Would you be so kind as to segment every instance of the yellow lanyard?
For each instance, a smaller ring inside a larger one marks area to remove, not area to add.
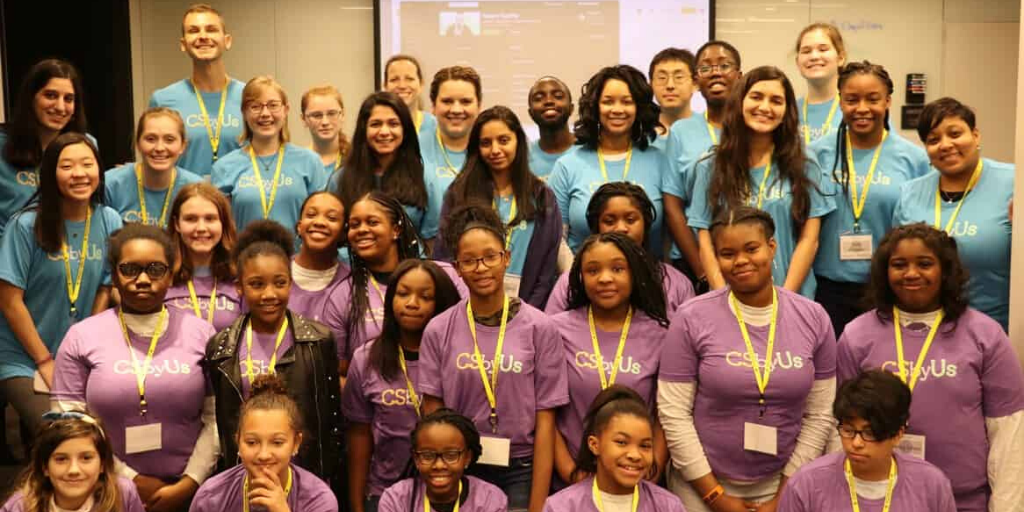
[[[336,154],[334,168],[336,170],[341,167],[342,163],[343,155],[340,147]],[[312,143],[306,147],[312,151],[316,152],[315,147]]]
[[[450,159],[448,153],[447,149],[441,137],[439,130],[435,131],[437,141],[446,165],[448,169],[454,173],[458,173],[459,170],[455,168]]]
[[[251,386],[255,378],[253,367],[252,354],[252,340],[253,334],[251,322],[247,325],[246,338],[246,343],[247,349],[246,362],[247,366],[246,373]],[[268,368],[269,373],[275,373],[275,369],[277,357],[277,352],[282,343],[287,332],[289,323],[286,315],[275,340],[274,350]]]
[[[492,372],[490,380],[488,380],[487,372],[484,367],[484,360],[477,341],[477,337],[471,301],[467,300],[466,312],[474,346],[474,355],[491,411],[489,419],[493,434],[497,434],[498,418],[497,414],[496,385],[502,359],[502,351],[506,330],[510,304],[509,296],[505,295],[503,304],[502,315],[492,367]]]
[[[875,151],[865,180],[865,184],[862,193],[858,194],[857,185],[857,174],[855,168],[853,156],[853,149],[849,133],[846,131],[847,160],[850,176],[850,192],[852,203],[854,222],[854,228],[855,232],[859,232],[859,220],[862,215],[868,194],[869,188],[872,182],[881,151],[888,135],[888,131],[883,129],[883,136]]]
[[[706,110],[704,113],[705,122],[709,135],[712,145],[718,145],[717,135],[715,133],[714,128],[708,118],[708,114]]]
[[[417,132],[419,132],[423,122],[424,117],[424,113],[420,110],[416,110],[414,117],[414,125]]]
[[[759,402],[762,408],[762,415],[765,404],[765,392],[767,388],[774,363],[774,346],[777,322],[778,305],[777,292],[773,286],[771,317],[763,374],[760,369],[759,360],[753,346],[737,300],[734,294],[730,292],[730,298],[741,333],[744,340],[760,395]]]
[[[593,316],[592,308],[588,306],[588,318],[589,326],[594,352],[597,359],[598,371],[602,390],[615,383],[618,370],[621,363],[623,353],[627,338],[633,312],[632,306],[629,308],[623,325],[612,368],[610,372],[610,376],[606,377],[604,369],[604,359],[601,353]]]
[[[600,169],[604,183],[608,183],[609,181],[603,152],[599,146],[597,151],[600,167]],[[630,168],[632,151],[631,143],[628,149],[627,149],[624,168],[623,172],[621,181],[626,182]]]
[[[846,477],[848,484],[853,512],[860,512],[858,497],[855,488],[855,483],[849,459],[847,459],[844,464]],[[890,508],[897,472],[895,459],[893,459],[890,466],[888,485],[883,506],[882,512],[888,512]]]
[[[515,218],[517,214],[517,204],[515,196],[513,191],[507,225],[508,229],[506,234],[505,243],[505,249],[508,250],[510,246],[512,235],[514,228],[511,223]],[[500,213],[498,206],[498,201],[501,197],[496,194],[494,199],[492,205],[496,213]]]
[[[85,265],[87,258],[88,244],[91,224],[92,207],[87,208],[81,251],[79,252],[78,271],[74,284],[72,284],[70,261],[70,256],[67,241],[67,234],[65,231],[65,240],[62,244],[62,256],[65,268],[66,284],[70,307],[70,314],[73,318],[77,313],[76,303],[80,294]]]
[[[243,512],[249,512],[250,508],[248,495],[249,493],[249,478],[247,473],[243,480],[243,488],[242,492]],[[287,480],[284,491],[286,496],[289,495],[293,485],[293,476],[292,469],[289,467]]]
[[[147,375],[160,337],[162,333],[162,328],[167,318],[167,310],[164,306],[159,314],[158,321],[149,346],[146,357],[141,368],[134,350],[131,345],[131,339],[120,308],[118,310],[118,320],[132,360],[133,369],[136,377],[140,403],[140,415],[146,415],[148,406],[145,396],[145,380]]]
[[[375,278],[371,272],[367,271],[369,275],[369,280],[371,284],[376,291],[379,296],[380,296],[383,308],[387,308],[385,296],[385,292],[384,292]],[[368,297],[368,307],[370,307],[370,313],[373,320],[375,324],[378,324],[377,318],[372,312],[372,307],[369,306],[369,295]]]
[[[192,84],[193,89],[202,115],[202,119],[207,132],[213,155],[212,159],[215,163],[218,158],[218,152],[223,122],[223,118],[228,88],[230,84],[230,79],[225,76],[225,85],[221,92],[221,96],[218,110],[216,131],[215,134],[210,124],[209,116],[204,102],[198,89]]]
[[[604,512],[603,504],[600,491],[597,484],[596,475],[593,479],[592,491],[592,495],[599,512]],[[632,512],[636,512],[638,510],[639,498],[639,484],[634,487],[631,508]]]
[[[273,207],[276,196],[280,175],[284,158],[285,146],[283,143],[278,150],[276,168],[273,179],[269,200],[266,196],[266,190],[262,178],[254,149],[250,148],[249,152],[254,173],[259,188],[261,203],[263,214],[263,218],[267,219]]]
[[[460,478],[458,490],[458,494],[454,505],[453,512],[459,512],[459,501],[460,501],[463,488],[461,479]],[[424,489],[424,512],[431,512],[430,502]],[[440,454],[437,455],[440,456]]]
[[[194,311],[196,316],[201,319],[203,318],[201,311],[199,300],[194,287],[193,280],[190,279],[187,283],[187,285]],[[213,287],[209,298],[207,322],[212,325],[214,316],[217,284],[216,278],[213,280]]]
[[[826,120],[822,126],[822,135],[826,134],[829,129],[839,104],[839,96],[837,91],[837,93],[833,100]],[[802,108],[802,114],[804,122],[803,130],[805,137],[805,144],[810,144],[811,142],[810,126],[807,112],[808,98],[805,96]]]
[[[951,233],[953,226],[962,206],[966,200],[969,193],[977,183],[980,178],[983,167],[983,160],[979,159],[978,163],[968,183],[963,196],[959,201],[944,229],[947,233]],[[942,229],[941,218],[941,205],[942,201],[940,191],[941,185],[941,179],[936,187],[935,200],[934,224],[936,229]]]
[[[399,345],[399,363],[405,379],[410,401],[411,401],[418,417],[421,417],[421,410],[420,401],[413,384],[409,376],[406,359],[404,355],[404,349]]]
[[[758,209],[761,209],[765,197],[766,189],[772,166],[772,157],[770,154],[769,160],[759,187],[756,205]]]
[[[899,369],[899,375],[902,381],[913,391],[921,372],[921,368],[940,325],[944,317],[944,310],[939,310],[927,336],[923,346],[917,358],[909,381],[908,381],[906,372],[907,364],[905,359],[901,329],[899,308],[893,307],[893,318],[895,334],[895,339]]]
[[[137,188],[140,207],[140,213],[143,224],[148,224],[148,213],[146,208],[144,188],[142,171],[136,167],[137,184]],[[165,227],[165,220],[172,194],[176,177],[176,168],[171,170],[171,177],[170,184],[165,194],[165,199],[163,203],[158,226],[162,228]]]

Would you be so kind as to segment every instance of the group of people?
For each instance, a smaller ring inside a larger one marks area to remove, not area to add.
[[[625,64],[600,69],[576,98],[556,76],[539,77],[526,100],[541,137],[530,142],[513,110],[501,105],[481,110],[481,77],[469,66],[437,70],[429,85],[429,106],[420,103],[425,78],[414,56],[394,55],[384,67],[384,89],[361,102],[351,139],[342,132],[345,106],[335,87],[317,86],[301,95],[301,117],[314,142],[308,149],[288,142],[289,95],[268,75],[241,82],[228,77],[223,59],[232,37],[216,9],[199,3],[183,15],[181,48],[193,61],[192,76],[155,92],[136,129],[137,162],[105,170],[86,123],[79,74],[67,61],[44,60],[30,70],[0,144],[0,395],[19,412],[32,446],[27,468],[2,511],[305,511],[716,511],[914,510],[1007,512],[1024,510],[1024,374],[1007,337],[1013,165],[982,159],[974,112],[953,98],[927,104],[917,129],[924,149],[900,137],[888,120],[894,82],[881,64],[849,60],[840,33],[831,24],[810,24],[796,39],[796,61],[809,92],[798,101],[788,76],[771,65],[743,71],[739,51],[725,41],[709,41],[694,53],[670,47],[654,56],[647,74]],[[704,113],[690,112],[690,97],[699,91],[708,105]]]

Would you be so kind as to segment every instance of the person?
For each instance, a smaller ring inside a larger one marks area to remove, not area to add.
[[[864,370],[877,367],[897,374],[915,394],[905,435],[900,450],[924,459],[941,468],[950,479],[958,511],[1012,511],[1020,506],[1019,468],[1024,462],[1024,439],[1019,434],[1024,417],[1024,373],[1007,336],[998,323],[969,305],[967,270],[958,253],[955,237],[922,222],[895,228],[883,239],[871,262],[871,294],[876,307],[848,324],[838,344],[838,378],[845,383]]]
[[[109,294],[109,279],[105,265],[107,250],[106,239],[114,231],[121,228],[122,222],[118,213],[102,204],[103,182],[102,166],[96,148],[86,136],[75,132],[58,135],[46,148],[39,163],[39,187],[29,207],[12,218],[0,242],[0,392],[17,411],[30,436],[39,429],[41,415],[49,409],[49,396],[34,391],[34,375],[38,374],[45,389],[52,387],[54,376],[54,358],[71,325],[105,308]]]
[[[442,207],[441,219],[446,219],[455,206],[474,202],[492,206],[508,231],[505,248],[510,254],[510,262],[505,277],[505,290],[509,295],[518,297],[538,309],[543,309],[557,276],[555,263],[561,241],[561,215],[553,192],[530,171],[526,136],[516,114],[505,106],[496,106],[482,112],[473,127],[467,148],[468,156],[464,167],[449,189]],[[434,246],[434,257],[444,260],[449,259],[453,250],[445,242],[446,221],[442,220],[439,239]]]
[[[503,280],[511,255],[505,250],[506,228],[488,208],[468,204],[452,212],[446,235],[448,245],[453,248],[459,274],[469,291],[469,297],[431,320],[423,334],[418,387],[424,398],[424,411],[429,413],[441,407],[449,407],[469,417],[478,428],[486,432],[481,467],[474,468],[471,473],[497,486],[509,497],[509,509],[539,512],[550,488],[555,440],[555,410],[569,402],[562,345],[558,329],[551,319],[529,304],[504,292]]]
[[[726,41],[712,40],[701,46],[696,53],[693,78],[706,103],[706,109],[703,115],[681,119],[671,125],[665,152],[669,162],[669,171],[664,174],[662,187],[665,212],[665,223],[674,243],[670,257],[676,267],[688,275],[698,288],[707,290],[707,276],[701,262],[697,240],[687,221],[686,210],[693,200],[693,191],[696,178],[695,162],[705,153],[718,145],[725,117],[725,109],[729,94],[742,75],[739,50]]]
[[[648,246],[648,228],[653,222],[655,214],[654,205],[640,186],[625,182],[612,182],[602,185],[596,190],[587,207],[587,222],[593,233],[619,233],[629,236],[642,250],[663,290],[667,317],[671,316],[683,303],[695,296],[694,290],[689,280],[678,270],[668,264],[654,260]],[[545,312],[550,315],[568,310],[570,282],[571,272],[565,272],[559,278],[545,306]]]
[[[538,128],[540,138],[530,142],[528,150],[530,170],[539,178],[546,181],[553,169],[555,162],[562,156],[574,148],[576,139],[569,127],[569,120],[574,110],[571,93],[568,86],[561,80],[553,76],[543,76],[534,83],[528,94],[528,114]]]
[[[769,213],[745,205],[718,215],[711,228],[717,262],[728,285],[687,302],[672,318],[659,368],[658,409],[674,466],[668,477],[669,488],[680,497],[688,511],[774,509],[789,477],[803,465],[821,455],[834,425],[828,412],[835,395],[836,342],[827,314],[820,305],[773,283],[772,272],[775,248],[775,224]]]
[[[223,55],[232,47],[232,35],[228,33],[225,20],[218,10],[208,4],[193,4],[185,11],[182,22],[182,34],[179,44],[180,48],[192,61],[191,77],[180,80],[154,92],[149,101],[149,107],[166,107],[178,111],[186,122],[187,130],[186,149],[179,161],[181,167],[204,177],[210,176],[214,163],[240,147],[239,137],[244,131],[243,121],[239,116],[242,112],[244,83],[228,77]]]
[[[548,183],[556,195],[568,244],[574,253],[591,233],[586,221],[586,209],[594,190],[602,184],[614,181],[629,181],[642,187],[655,205],[656,216],[650,228],[651,250],[658,258],[662,253],[662,199],[661,188],[662,174],[666,172],[667,162],[661,151],[650,146],[655,137],[660,109],[654,102],[653,93],[644,76],[639,70],[627,65],[602,68],[585,85],[580,99],[579,114],[575,127],[578,149],[557,160]]]
[[[410,436],[421,413],[421,397],[414,387],[418,377],[419,353],[423,331],[429,319],[460,302],[458,290],[445,272],[433,262],[409,258],[400,264],[392,275],[385,298],[386,307],[381,336],[355,350],[342,397],[342,405],[348,424],[347,442],[348,448],[349,501],[353,512],[375,512],[384,490],[401,479],[409,463],[412,446]]]
[[[240,234],[232,256],[238,272],[237,289],[249,310],[226,329],[219,332],[207,342],[204,364],[212,391],[215,396],[222,469],[236,465],[241,457],[238,432],[246,432],[243,425],[245,404],[255,396],[255,381],[260,374],[276,374],[281,377],[288,393],[298,401],[301,413],[301,424],[307,426],[307,444],[296,447],[295,464],[303,467],[335,487],[339,486],[341,451],[340,386],[337,373],[336,352],[332,335],[326,326],[294,313],[288,306],[292,280],[290,269],[293,237],[284,227],[272,221],[256,221]]]
[[[348,267],[339,261],[339,247],[343,239],[344,209],[338,197],[328,191],[319,191],[309,196],[301,207],[301,216],[295,230],[301,240],[300,249],[291,262],[292,283],[289,298],[289,307],[295,313],[312,320],[322,323],[327,302],[322,300],[348,276]]]
[[[419,135],[419,142],[424,168],[424,180],[428,189],[429,215],[421,225],[422,236],[429,241],[437,236],[440,211],[445,193],[466,161],[469,135],[480,109],[482,98],[482,88],[479,74],[472,67],[450,66],[440,70],[435,74],[430,87],[430,97],[438,127],[432,132],[424,132]]]
[[[832,413],[839,422],[838,431],[844,451],[826,455],[802,467],[790,480],[777,508],[779,512],[807,512],[823,510],[843,510],[847,508],[873,510],[925,510],[937,512],[953,512],[957,511],[949,481],[940,469],[927,462],[899,452],[898,447],[905,434],[911,403],[911,390],[894,375],[884,370],[866,370],[839,387]]]
[[[847,58],[844,41],[838,28],[831,23],[815,22],[803,28],[799,34],[795,46],[797,67],[801,75],[807,81],[807,96],[798,100],[800,129],[806,146],[819,139],[826,138],[838,129],[843,117],[837,114],[840,104],[839,80],[840,70],[846,63]]]
[[[118,475],[115,469],[115,459],[110,443],[102,427],[96,419],[80,412],[60,413],[53,412],[46,415],[47,423],[36,437],[29,462],[14,484],[12,494],[0,508],[0,512],[47,512],[61,510],[86,510],[100,512],[143,512],[144,508],[131,481]]]
[[[235,268],[231,256],[237,237],[227,198],[206,181],[187,185],[178,192],[171,207],[169,232],[175,247],[172,286],[166,291],[165,302],[168,306],[192,312],[212,325],[218,332],[228,327],[242,312],[242,303],[235,286]]]
[[[184,508],[198,488],[213,471],[217,457],[216,427],[213,396],[208,394],[205,374],[200,366],[206,341],[214,334],[213,327],[189,313],[164,307],[164,295],[170,284],[175,252],[169,236],[156,226],[130,224],[110,236],[108,254],[113,283],[120,299],[119,306],[81,321],[68,330],[56,358],[52,399],[54,409],[87,411],[104,421],[121,475],[132,479],[148,511],[175,511]]]
[[[733,209],[740,205],[751,204],[770,213],[778,229],[773,274],[776,284],[808,297],[814,297],[816,287],[811,268],[818,249],[821,218],[836,209],[831,186],[814,160],[807,158],[802,142],[797,133],[795,98],[791,84],[782,71],[773,67],[759,67],[746,74],[733,90],[727,108],[729,114],[723,126],[722,139],[714,154],[700,160],[695,166],[696,178],[693,191],[693,201],[687,211],[689,225],[699,230],[701,260],[711,288],[718,289],[725,285],[725,279],[717,264],[716,252],[708,229],[717,212],[724,208]]]
[[[437,120],[432,113],[424,110],[422,106],[421,96],[423,81],[423,74],[418,60],[413,56],[406,54],[397,54],[390,57],[384,67],[384,91],[398,95],[406,105],[413,119],[416,136],[434,133],[437,127]]]
[[[653,474],[658,460],[657,423],[651,415],[648,402],[628,385],[613,384],[598,393],[587,409],[575,464],[580,473],[587,474],[580,481],[548,498],[544,506],[544,512],[602,512],[606,510],[635,510],[641,512],[686,512],[679,498],[644,477]]]
[[[362,104],[358,113],[353,141],[353,150],[349,155],[343,168],[338,170],[328,181],[328,190],[338,194],[343,204],[350,208],[356,201],[371,191],[378,190],[398,200],[403,206],[413,225],[422,238],[424,229],[435,230],[438,213],[428,211],[432,203],[428,200],[430,192],[425,181],[419,143],[409,113],[401,99],[392,93],[378,92],[367,97]]]
[[[832,321],[835,332],[840,336],[846,324],[868,309],[863,303],[866,292],[872,251],[893,225],[892,214],[904,183],[928,172],[928,158],[924,151],[890,129],[889,112],[894,84],[883,66],[864,61],[844,65],[838,79],[841,120],[836,135],[819,138],[807,150],[825,173],[824,180],[835,183],[837,209],[822,218],[819,250],[814,261],[813,270],[817,284],[815,300],[824,306]]]
[[[315,474],[302,467],[295,459],[305,442],[317,442],[308,440],[304,428],[305,413],[292,395],[285,378],[274,374],[261,374],[253,381],[251,392],[238,413],[237,430],[228,435],[235,439],[234,445],[238,447],[238,464],[208,480],[198,491],[189,512],[221,512],[262,509],[277,512],[339,512],[337,500],[330,487]]]
[[[658,52],[652,59],[649,67],[648,76],[656,99],[661,109],[659,118],[658,137],[654,142],[655,147],[665,151],[670,130],[676,121],[692,117],[691,98],[698,88],[693,79],[695,75],[695,56],[688,50],[670,47]]]
[[[79,73],[71,63],[57,59],[46,59],[35,64],[28,70],[17,94],[10,117],[4,129],[0,131],[0,236],[4,233],[6,226],[15,213],[22,209],[36,191],[40,180],[37,170],[40,165],[46,147],[59,135],[70,131],[85,133],[87,126],[82,84]]]
[[[291,144],[287,124],[289,107],[287,95],[279,83],[269,76],[257,76],[246,83],[242,96],[245,124],[240,140],[248,144],[220,158],[214,166],[211,176],[211,183],[229,198],[236,227],[240,232],[253,220],[270,219],[290,228],[297,224],[301,204],[308,195],[325,187],[327,178],[321,160],[313,151]]]
[[[628,386],[654,411],[659,360],[668,326],[665,301],[657,270],[639,244],[627,235],[612,232],[592,235],[584,243],[570,272],[569,309],[551,318],[559,328],[564,348],[570,403],[557,411],[558,434],[555,449],[557,475],[563,482],[572,483],[583,477],[577,470],[593,472],[576,464],[581,454],[577,441],[585,431],[587,407],[601,391],[617,383]],[[644,477],[657,483],[668,459],[664,435],[659,424],[653,424],[651,458],[645,466]]]
[[[334,86],[327,84],[313,87],[304,92],[301,98],[301,118],[308,129],[313,143],[310,148],[320,156],[325,175],[329,176],[335,171],[340,168],[344,159],[351,151],[351,145],[342,128],[345,117],[345,109],[341,94]]]
[[[482,453],[481,436],[472,420],[450,409],[442,408],[424,416],[418,421],[411,435],[413,445],[411,455],[414,462],[414,476],[394,484],[385,491],[380,501],[379,512],[401,512],[423,510],[427,512],[457,509],[474,512],[508,512],[508,499],[499,488],[479,478],[466,474],[467,468],[478,462]]]
[[[202,181],[202,177],[177,166],[180,156],[186,148],[185,127],[183,120],[176,111],[163,107],[146,109],[138,121],[135,142],[140,158],[138,162],[130,163],[110,169],[105,174],[105,203],[119,213],[125,223],[137,222],[167,228],[169,219],[169,207],[173,198],[187,184]]]
[[[893,216],[895,226],[922,221],[944,230],[956,239],[961,259],[969,273],[968,298],[972,306],[995,319],[1004,329],[1008,330],[1011,251],[1011,203],[1014,186],[1015,165],[983,158],[981,154],[981,135],[976,126],[975,112],[954,98],[943,98],[926,105],[921,114],[918,134],[924,145],[932,166],[937,172],[928,173],[904,185]]]

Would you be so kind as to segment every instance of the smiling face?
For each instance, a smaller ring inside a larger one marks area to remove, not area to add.
[[[394,154],[402,144],[404,136],[401,120],[392,107],[384,105],[377,105],[372,108],[366,124],[366,136],[370,149],[378,156]]]
[[[65,78],[51,78],[44,86],[35,93],[33,100],[34,111],[39,127],[52,132],[58,132],[66,126],[74,114],[76,106],[76,95],[72,81]]]
[[[785,89],[781,81],[775,80],[763,80],[753,84],[744,97],[742,109],[745,123],[752,132],[762,134],[770,134],[782,123],[786,109],[786,102]]]
[[[654,442],[650,420],[629,414],[620,413],[613,416],[598,436],[592,435],[587,438],[588,447],[595,457],[598,477],[603,490],[612,494],[629,494],[647,472],[653,461]]]
[[[693,80],[693,72],[686,63],[680,60],[666,60],[655,65],[652,80],[652,89],[659,105],[665,109],[681,109],[688,105],[697,86]]]
[[[151,115],[146,117],[142,133],[137,142],[137,148],[142,157],[146,169],[151,171],[166,172],[174,168],[180,156],[184,152],[186,143],[182,136],[183,129],[176,119],[165,115]]]
[[[441,503],[449,503],[454,501],[457,496],[460,479],[469,463],[471,455],[465,444],[465,440],[460,430],[450,424],[435,423],[419,430],[415,439],[414,448],[417,452],[432,452],[438,456],[431,464],[416,458],[416,467],[426,485],[426,492],[430,500]],[[454,462],[446,462],[443,454],[462,451]]]
[[[540,128],[556,129],[565,126],[572,114],[573,108],[569,92],[562,83],[552,78],[539,80],[531,89],[528,103],[530,117]]]
[[[344,109],[335,97],[328,95],[311,95],[307,98],[306,109],[301,118],[309,130],[311,137],[322,142],[329,143],[334,141],[338,138],[338,134],[344,121]]]
[[[265,86],[260,88],[259,92],[252,101],[248,101],[243,107],[244,116],[248,127],[254,138],[258,138],[266,140],[278,138],[286,122],[289,109],[282,96],[274,87]]]
[[[433,317],[435,310],[435,283],[430,274],[422,268],[413,268],[401,276],[397,283],[392,305],[395,318],[402,331],[410,334],[421,333],[429,320]]]
[[[277,474],[282,483],[287,480],[287,470],[293,455],[297,453],[302,441],[302,434],[293,429],[287,411],[279,409],[255,409],[247,412],[240,421],[238,437],[238,454],[251,479],[263,476],[267,472]]]
[[[475,228],[467,231],[459,238],[456,255],[458,263],[457,270],[472,295],[478,297],[490,297],[503,291],[504,275],[510,260],[510,253],[504,250],[504,244],[495,233],[485,229]],[[488,266],[489,261],[494,263]]]
[[[439,85],[437,97],[434,103],[433,112],[437,119],[439,128],[444,136],[450,139],[460,140],[468,137],[479,111],[480,106],[473,83],[461,80],[448,80]]]
[[[418,101],[422,88],[422,82],[419,76],[416,65],[412,62],[408,60],[396,60],[387,66],[386,75],[385,91],[397,94],[406,104],[412,111],[418,108]]]
[[[348,220],[348,229],[347,236],[350,247],[361,258],[370,262],[378,262],[385,261],[392,252],[397,260],[398,249],[396,242],[400,234],[400,228],[393,223],[387,210],[371,199],[362,199],[352,205]]]
[[[192,254],[190,256],[194,259],[198,255],[210,254],[221,241],[222,235],[222,223],[217,206],[212,201],[200,196],[195,196],[183,202],[175,222],[175,226],[185,245]]]
[[[276,332],[276,328],[285,315],[290,292],[291,282],[289,261],[280,255],[270,254],[259,254],[244,262],[240,270],[238,292],[250,309],[253,328],[261,332]]]
[[[68,439],[59,444],[45,464],[44,473],[53,485],[55,502],[63,509],[76,510],[95,492],[103,467],[101,458],[91,437],[84,436]]]
[[[76,203],[88,202],[100,183],[99,165],[95,155],[90,147],[84,142],[69,145],[63,148],[58,159],[56,173],[56,178],[58,190],[65,200]]]
[[[942,277],[942,268],[937,255],[919,238],[908,238],[902,240],[894,247],[889,259],[888,274],[889,284],[897,298],[899,308],[911,312],[929,312],[939,309]]]
[[[163,246],[154,240],[146,239],[134,239],[126,242],[121,249],[121,254],[114,271],[116,287],[120,295],[122,305],[126,312],[143,314],[156,312],[161,309],[167,289],[171,286],[172,276],[168,268],[169,264]],[[151,276],[144,270],[136,276],[125,275],[121,270],[122,265],[139,265],[143,270],[153,263],[163,264],[164,272],[160,277]]]
[[[633,97],[626,82],[616,79],[609,79],[604,83],[599,100],[599,119],[601,126],[601,135],[606,136],[628,136],[631,132],[636,116],[637,108]]]
[[[194,12],[187,14],[183,22],[183,35],[180,41],[180,49],[188,55],[193,61],[202,62],[210,62],[220,59],[225,51],[231,48],[232,40],[231,36],[225,33],[223,21],[217,14],[210,12]]]
[[[629,303],[632,291],[632,275],[627,258],[619,248],[611,243],[598,242],[591,246],[581,256],[581,271],[586,294],[595,310],[611,311]]]
[[[761,225],[752,223],[741,223],[716,229],[714,236],[714,245],[716,258],[724,279],[732,289],[745,294],[753,293],[772,285],[772,268],[776,245],[774,238],[767,239]]]
[[[924,142],[926,150],[932,165],[945,175],[954,175],[964,172],[972,172],[980,158],[981,135],[977,129],[971,129],[962,118],[955,116],[948,116],[930,131]]]
[[[716,45],[705,48],[697,57],[697,83],[706,101],[711,105],[723,106],[734,83],[741,75],[736,59],[729,50],[721,46]],[[722,66],[728,69],[723,71]]]
[[[505,122],[500,120],[493,120],[488,122],[481,127],[479,145],[480,157],[494,173],[508,171],[515,159],[518,143],[518,138]]]
[[[302,240],[302,249],[314,252],[336,251],[342,233],[344,220],[344,211],[341,201],[332,193],[318,193],[308,199],[302,211],[296,230]]]
[[[891,104],[891,99],[887,87],[880,78],[872,74],[865,73],[852,76],[845,80],[840,91],[841,105],[844,118],[850,132],[863,137],[880,134],[885,128],[885,117]]]
[[[802,76],[808,80],[828,80],[837,76],[839,67],[845,63],[844,55],[840,55],[832,40],[824,30],[816,29],[804,34],[800,41],[796,61],[797,66]]]

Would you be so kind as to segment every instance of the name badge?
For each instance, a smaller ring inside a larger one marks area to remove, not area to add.
[[[777,447],[777,428],[769,426],[761,425],[754,423],[744,422],[744,450],[778,456]]]
[[[127,454],[140,453],[162,449],[162,423],[154,423],[146,425],[130,427],[126,427],[125,436],[125,450]]]
[[[842,261],[865,260],[870,260],[873,252],[873,240],[870,234],[864,234],[863,232],[856,234],[848,233],[840,235],[840,258]]]
[[[898,452],[925,460],[925,455],[926,437],[922,435],[905,434],[895,449]]]
[[[518,297],[520,288],[521,276],[516,275],[512,274],[506,274],[504,278],[504,289],[506,294],[510,297]]]
[[[481,436],[480,440],[482,448],[482,452],[478,462],[484,464],[505,467],[509,467],[511,441],[509,438]]]

